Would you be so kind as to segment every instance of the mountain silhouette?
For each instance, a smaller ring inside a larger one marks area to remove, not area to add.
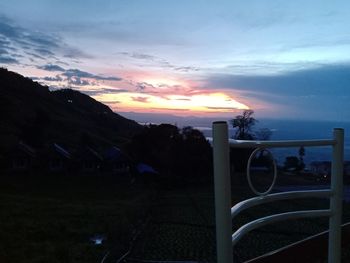
[[[20,140],[34,147],[41,147],[46,144],[55,143],[60,143],[69,147],[75,147],[82,144],[93,144],[99,147],[111,145],[119,145],[125,143],[135,134],[139,132],[142,128],[137,122],[127,119],[115,113],[107,106],[86,95],[74,90],[66,89],[50,91],[49,88],[19,74],[0,68],[0,151],[3,152],[17,144]]]

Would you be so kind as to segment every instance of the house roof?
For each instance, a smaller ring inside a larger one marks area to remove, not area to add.
[[[98,152],[93,149],[89,147],[88,146],[87,150],[98,159],[101,160],[103,160],[103,158]]]
[[[54,144],[53,146],[55,151],[59,153],[63,156],[68,159],[71,159],[71,154],[61,146],[55,143]]]
[[[98,159],[100,161],[104,160],[103,159],[103,158],[98,152],[93,149],[89,147],[84,147],[79,150],[78,154],[81,160],[82,159],[89,159],[93,158],[94,159]]]
[[[34,157],[36,156],[36,152],[33,148],[26,144],[22,142],[19,142],[18,144],[18,148],[22,151],[29,155],[29,156]]]
[[[104,154],[105,159],[110,160],[121,160],[126,159],[124,155],[118,147],[114,146],[106,150]]]
[[[145,173],[149,173],[158,174],[158,173],[154,168],[149,165],[143,163],[139,163],[136,167],[137,171],[142,174]]]

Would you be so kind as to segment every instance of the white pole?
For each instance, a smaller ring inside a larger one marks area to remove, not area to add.
[[[233,263],[232,238],[231,203],[231,190],[229,156],[228,127],[226,122],[213,122],[213,150],[214,172],[215,207],[216,225],[216,235],[217,257],[217,263]]]
[[[329,233],[328,256],[328,263],[341,263],[341,230],[342,208],[343,184],[343,165],[344,143],[344,129],[337,128],[333,130],[334,139],[336,142],[333,148],[332,166],[331,177],[331,190],[333,194],[330,200],[330,207],[332,214],[330,218],[329,226],[330,230]]]

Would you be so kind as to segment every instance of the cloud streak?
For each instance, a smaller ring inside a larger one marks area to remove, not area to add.
[[[12,57],[6,56],[2,56],[4,55],[0,54],[0,63],[5,64],[19,64],[19,61],[16,59]]]
[[[65,72],[65,69],[57,65],[49,64],[41,66],[37,66],[38,69],[47,70],[45,71],[61,72]]]
[[[94,74],[84,71],[82,71],[78,69],[69,69],[62,73],[62,75],[68,77],[66,78],[71,78],[75,77],[80,78],[88,78],[98,80],[117,81],[119,81],[123,79],[119,77],[109,76],[103,76]]]
[[[61,55],[64,57],[76,58],[89,57],[85,53],[78,49],[67,45],[60,36],[53,34],[40,32],[28,29],[17,25],[15,22],[3,15],[0,15],[0,50],[2,50],[2,54],[6,53],[9,57],[1,58],[2,63],[19,63],[19,61],[13,60],[13,55],[18,54],[18,50],[28,55],[31,60],[41,59],[46,60],[51,59],[55,59],[57,55]]]
[[[36,78],[39,80],[46,82],[65,82],[69,85],[74,86],[98,86],[100,81],[120,81],[123,79],[118,77],[112,76],[104,76],[95,74],[77,69],[64,69],[63,67],[53,64],[45,64],[47,65],[37,66],[38,69],[44,70],[50,72],[59,72],[59,74],[54,77],[48,77]],[[100,92],[109,92],[113,89],[111,89],[109,91],[103,88],[100,88]]]
[[[132,100],[136,102],[147,103],[149,102],[149,98],[147,97],[143,97],[139,96],[137,97],[131,97]]]
[[[142,66],[140,67],[148,66],[152,66],[159,67],[163,69],[170,69],[174,71],[183,72],[192,72],[201,70],[197,67],[193,66],[181,66],[170,63],[169,61],[165,59],[160,57],[142,53],[134,52],[120,52],[116,54],[118,54],[132,59],[138,60],[144,62],[138,65]]]

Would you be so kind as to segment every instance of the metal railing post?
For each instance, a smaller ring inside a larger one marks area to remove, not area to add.
[[[232,236],[231,201],[231,187],[230,176],[229,155],[228,126],[226,122],[213,122],[213,151],[214,173],[215,206],[216,228],[216,236],[217,258],[217,263],[232,263],[233,261]]]
[[[333,130],[333,134],[335,142],[337,142],[333,146],[332,160],[331,181],[331,187],[332,195],[330,199],[330,207],[332,215],[331,215],[329,223],[329,230],[328,259],[328,263],[341,263],[341,231],[342,209],[343,183],[343,165],[344,143],[344,130],[339,128]]]

